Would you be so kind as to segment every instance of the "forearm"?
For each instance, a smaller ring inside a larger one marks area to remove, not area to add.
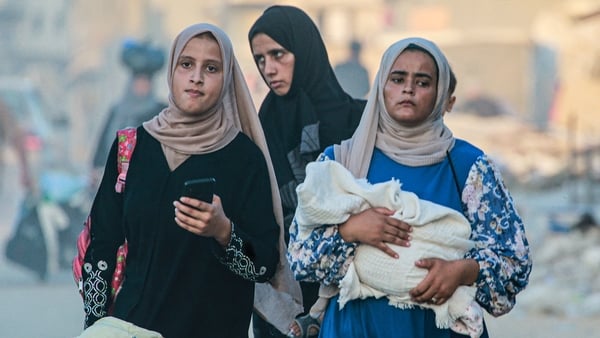
[[[507,313],[513,308],[516,301],[516,295],[527,286],[532,264],[523,222],[514,205],[512,198],[503,183],[500,174],[497,169],[486,157],[471,170],[463,195],[467,216],[472,226],[472,239],[475,243],[475,247],[466,254],[465,258],[475,260],[479,266],[479,273],[476,283],[478,288],[477,297],[478,302],[492,315],[497,316]]]
[[[354,255],[356,244],[344,241],[341,236],[336,225],[324,226],[314,229],[310,234],[308,239],[298,239],[297,223],[294,219],[290,228],[290,240],[287,257],[296,279],[302,281],[322,282],[328,285],[335,285],[343,278]]]
[[[217,241],[219,247],[215,246],[215,253],[221,263],[225,265],[230,271],[243,278],[255,282],[267,282],[274,274],[279,260],[276,246],[260,248],[260,244],[254,241],[245,234],[237,229],[235,224],[231,222],[231,230],[229,240],[224,247]],[[276,238],[271,242],[276,243]]]
[[[458,262],[459,274],[460,278],[459,281],[459,285],[468,285],[466,286],[472,285],[477,282],[479,275],[480,268],[479,264],[476,260],[472,259],[464,259],[459,261]]]

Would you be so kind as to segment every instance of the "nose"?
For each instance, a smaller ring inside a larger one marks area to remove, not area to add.
[[[204,76],[202,70],[199,68],[191,72],[190,77],[190,82],[195,83],[203,83],[203,78]]]
[[[264,73],[270,75],[275,74],[276,72],[276,66],[274,61],[270,60],[267,57],[264,62]]]
[[[402,92],[405,93],[409,94],[413,94],[414,92],[413,84],[407,81],[408,82],[405,82]]]

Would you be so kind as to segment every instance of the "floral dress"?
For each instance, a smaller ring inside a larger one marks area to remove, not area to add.
[[[476,244],[464,257],[478,261],[480,270],[476,283],[477,289],[476,300],[490,315],[499,316],[508,312],[514,307],[517,294],[527,286],[532,265],[524,226],[499,171],[490,158],[480,150],[467,142],[459,139],[444,161],[432,165],[417,167],[406,166],[393,161],[379,150],[375,148],[366,180],[374,184],[395,178],[400,180],[403,190],[413,192],[422,199],[447,206],[463,213],[469,221],[472,229],[471,238]],[[330,301],[323,321],[321,337],[462,337],[448,329],[437,329],[433,311],[421,308],[401,309],[388,305],[385,298],[379,299],[369,298],[350,302],[340,311],[335,297]],[[351,261],[357,244],[344,241],[338,231],[337,225],[325,225],[312,231],[309,238],[301,241],[297,239],[297,223],[291,225],[288,258],[297,280],[316,281],[329,285],[337,285],[344,276]],[[333,150],[330,146],[319,156],[318,161],[333,160]]]

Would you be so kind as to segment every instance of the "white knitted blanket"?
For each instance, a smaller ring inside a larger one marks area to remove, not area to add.
[[[417,306],[433,309],[436,314],[436,325],[441,328],[449,328],[477,338],[483,329],[482,318],[463,318],[467,311],[479,310],[482,316],[481,308],[474,300],[476,288],[472,286],[460,286],[448,301],[441,305],[424,304],[412,302],[408,292],[424,279],[428,271],[415,266],[414,261],[423,258],[439,258],[447,260],[461,259],[474,244],[469,240],[471,228],[465,217],[453,209],[418,198],[414,193],[402,191],[400,182],[396,180],[371,185],[364,179],[357,179],[344,167],[336,161],[323,161],[307,164],[305,181],[297,187],[298,202],[295,217],[298,227],[298,240],[306,239],[312,230],[325,224],[337,224],[345,222],[351,215],[372,207],[385,207],[396,211],[393,216],[413,226],[411,246],[407,248],[389,244],[392,249],[398,253],[399,258],[395,259],[375,247],[363,244],[357,246],[354,258],[339,286],[339,305],[341,310],[348,301],[353,299],[373,297],[379,298],[385,296],[389,298],[389,304],[401,308]]]

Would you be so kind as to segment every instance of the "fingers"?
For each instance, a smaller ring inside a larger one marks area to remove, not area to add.
[[[198,228],[203,226],[210,218],[210,214],[197,208],[197,207],[192,206],[204,203],[198,200],[186,198],[180,198],[181,202],[176,201],[172,204],[175,206],[174,214],[175,212],[175,220],[178,225],[185,225],[185,227]]]
[[[190,225],[190,224],[183,221],[180,218],[176,217],[175,220],[176,224],[185,230],[186,230],[197,235],[201,235],[202,233],[199,229],[195,227]]]
[[[438,305],[442,304],[446,297],[443,295],[441,295],[435,288],[431,287],[425,291],[421,293],[414,289],[409,293],[414,301],[418,303],[425,303]]]
[[[427,302],[430,304],[437,305],[441,305],[446,302],[446,299],[444,298],[438,298],[434,296]]]
[[[425,278],[414,288],[409,293],[413,301],[420,303],[425,303],[437,305],[440,305],[446,302],[452,295],[458,286],[451,274],[450,262],[435,258],[429,258],[425,259],[421,259],[415,262],[415,266],[425,269],[429,271]]]
[[[411,235],[412,227],[408,224],[392,217],[394,211],[384,208],[370,208],[358,214],[353,215],[345,222],[337,227],[344,241],[365,243],[378,248],[393,258],[398,256],[386,243],[406,247],[410,246]]]
[[[387,217],[386,222],[390,231],[395,231],[398,233],[403,233],[407,234],[413,231],[413,227],[409,224],[392,217]]]
[[[207,203],[200,200],[188,197],[182,197],[178,200],[187,207],[193,207],[194,209],[204,211],[209,209],[211,205],[210,203]]]
[[[405,247],[409,247],[412,237],[410,234],[412,230],[412,227],[405,223],[389,217],[383,230],[384,231],[383,238],[384,241],[393,244]]]
[[[422,259],[415,261],[415,266],[421,268],[427,269],[430,270],[434,263],[434,260],[432,259],[431,259],[426,258]]]
[[[172,202],[174,206],[175,220],[176,224],[182,228],[197,235],[208,237],[216,237],[223,238],[227,237],[227,243],[230,230],[230,221],[223,212],[220,199],[217,195],[213,195],[213,203],[208,203],[192,198],[186,197],[182,197],[177,201]]]
[[[409,236],[405,239],[401,237],[398,235],[384,234],[382,237],[382,242],[383,242],[400,246],[405,247],[410,247],[410,236]]]
[[[378,213],[382,214],[386,216],[391,216],[395,213],[394,211],[384,207],[376,207],[372,208],[372,210]]]
[[[397,253],[386,244],[384,242],[380,242],[379,245],[376,246],[385,253],[393,258],[399,258],[399,257],[398,253]]]

